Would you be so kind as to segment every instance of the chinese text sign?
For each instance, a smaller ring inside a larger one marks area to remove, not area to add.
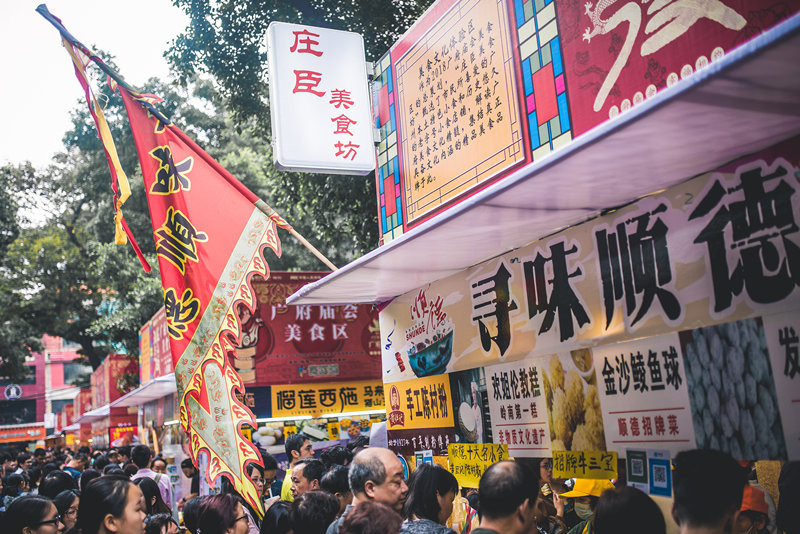
[[[481,477],[488,467],[495,463],[509,458],[508,446],[504,444],[499,445],[491,444],[449,444],[448,449],[448,458],[451,471],[455,476],[461,487],[477,488]]]
[[[272,21],[268,29],[269,79],[273,142],[273,154],[276,167],[283,170],[348,174],[367,174],[375,168],[371,105],[369,97],[363,37],[355,33]]]

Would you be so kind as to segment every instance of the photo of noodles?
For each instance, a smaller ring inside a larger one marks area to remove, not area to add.
[[[592,363],[592,357],[590,349],[580,349],[567,354],[552,354],[548,364],[544,366],[543,380],[544,390],[548,408],[548,419],[553,450],[605,450],[606,446],[599,397],[596,386],[595,372]]]

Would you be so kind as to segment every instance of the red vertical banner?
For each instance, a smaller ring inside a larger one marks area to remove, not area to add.
[[[267,247],[279,256],[280,246],[274,221],[256,206],[258,199],[176,127],[166,124],[148,112],[142,104],[146,99],[121,90],[136,143],[147,195],[163,287],[165,319],[180,401],[180,421],[189,438],[191,453],[195,462],[202,450],[210,457],[207,471],[209,482],[225,475],[252,506],[260,508],[255,488],[245,475],[245,464],[261,462],[255,446],[241,434],[241,424],[254,424],[253,415],[234,395],[244,393],[243,383],[227,358],[239,343],[241,309],[255,310],[255,296],[252,286],[252,277],[269,278],[269,268],[262,255]]]

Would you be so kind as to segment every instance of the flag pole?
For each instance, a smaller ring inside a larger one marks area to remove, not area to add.
[[[333,271],[339,270],[339,269],[290,225],[287,223],[264,201],[259,199],[255,204],[255,206],[276,222],[278,226],[286,230],[302,244],[323,263]]]
[[[177,128],[171,129],[174,133],[190,146],[221,174],[225,177],[228,182],[248,198],[253,204],[294,237],[325,265],[334,271],[339,269],[268,205],[239,181],[226,169],[210,156],[190,138]],[[119,74],[109,67],[87,47],[78,41],[63,25],[59,19],[50,13],[46,5],[41,3],[35,10],[41,15],[59,31],[61,35],[90,58],[97,66],[123,89],[135,96],[142,94],[126,82]],[[138,98],[136,100],[155,116],[159,120],[169,128],[173,123],[150,103]]]
[[[40,4],[35,10],[55,27],[59,31],[61,35],[87,56],[107,75],[130,93],[139,96],[140,92],[126,82],[121,76],[108,66],[87,47],[75,38],[63,25],[60,20],[51,13],[45,4]],[[155,117],[165,124],[171,124],[171,122],[154,106],[148,102],[141,102]]]
[[[254,204],[256,208],[264,213],[280,227],[287,231],[294,237],[325,265],[333,271],[339,270],[338,268],[289,224],[273,209],[265,202],[238,180],[226,169],[214,159],[212,158],[187,135],[181,130],[177,128],[171,128],[171,131],[196,152],[203,157],[204,161],[210,165],[226,179],[230,185],[234,187]]]

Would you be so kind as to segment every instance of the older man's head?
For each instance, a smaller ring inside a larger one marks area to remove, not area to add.
[[[405,480],[403,467],[396,455],[388,449],[377,447],[369,447],[358,453],[354,458],[350,466],[349,477],[349,484],[354,496],[353,504],[366,501],[371,501],[383,503],[397,511],[401,510],[405,501],[408,490]]]

